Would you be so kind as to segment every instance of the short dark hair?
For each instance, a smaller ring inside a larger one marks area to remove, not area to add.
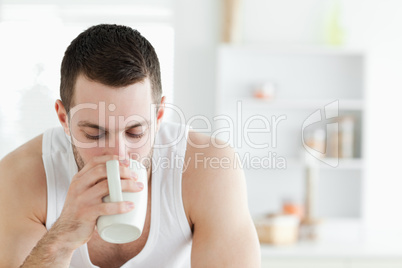
[[[123,87],[142,81],[146,78],[149,78],[151,84],[153,101],[158,104],[161,99],[162,91],[159,60],[153,47],[148,40],[143,37],[138,31],[126,26],[105,24],[100,24],[89,28],[77,36],[71,43],[66,50],[62,61],[61,68],[60,96],[67,113],[70,111],[74,95],[74,90],[77,78],[81,74],[91,80],[113,87]]]

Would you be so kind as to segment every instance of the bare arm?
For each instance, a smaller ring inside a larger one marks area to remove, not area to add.
[[[23,156],[25,157],[7,157],[0,162],[0,237],[0,267],[55,267],[68,267],[74,250],[89,240],[93,233],[98,216],[123,213],[133,209],[128,207],[126,202],[114,203],[102,203],[102,197],[108,194],[105,162],[113,157],[107,156],[100,157],[89,163],[74,177],[70,186],[62,213],[60,217],[48,232],[45,227],[46,215],[46,184],[46,179],[32,166],[43,165],[40,157]],[[127,191],[139,191],[127,168],[121,166],[121,177],[127,178],[122,181],[122,188]],[[15,163],[19,163],[17,167]]]
[[[69,266],[73,252],[73,249],[63,246],[63,242],[61,238],[58,234],[57,228],[53,228],[42,237],[26,259],[21,267],[69,267]]]
[[[234,152],[231,148],[220,149],[211,148],[202,150],[202,155],[197,157],[198,160],[215,161],[211,158],[220,159],[226,158],[231,161],[223,160],[224,167],[212,162],[206,164],[206,169],[203,163],[198,162],[198,168],[192,172],[192,178],[185,183],[191,183],[191,187],[184,185],[187,189],[192,189],[183,197],[190,201],[188,207],[191,220],[194,225],[192,255],[191,259],[192,267],[260,267],[260,249],[255,228],[248,210],[245,178],[242,170],[234,165],[236,160]]]
[[[27,256],[35,246],[38,241],[48,232],[44,225],[46,218],[46,188],[43,169],[37,167],[43,166],[41,159],[32,154],[23,150],[17,150],[3,159],[0,163],[0,263],[0,267],[19,267]],[[46,256],[45,252],[41,251],[42,256]]]
[[[27,146],[18,149],[0,161],[0,267],[20,267],[29,254],[29,258],[25,261],[24,267],[67,267],[72,254],[63,250],[63,244],[59,237],[55,237],[54,232],[47,232],[45,225],[46,219],[46,184],[40,150],[37,150],[37,140],[35,140]]]

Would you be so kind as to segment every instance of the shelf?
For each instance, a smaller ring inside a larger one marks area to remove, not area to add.
[[[345,159],[340,158],[339,161],[339,163],[337,167],[332,167],[322,162],[319,165],[320,169],[325,169],[325,170],[329,169],[334,170],[332,169],[347,170],[361,170],[364,168],[364,164],[363,160],[359,158],[355,158]],[[336,159],[332,158],[326,158],[333,161],[337,160]]]
[[[243,99],[232,99],[231,101],[227,101],[223,108],[231,110],[236,108],[241,103],[242,108],[254,110],[266,109],[275,110],[312,110],[323,109],[327,105],[332,103],[338,101],[340,110],[359,111],[364,110],[364,102],[361,100],[341,99],[339,100],[334,99],[320,100],[279,100],[281,99],[273,100],[269,100],[249,98]]]
[[[330,163],[336,163],[336,159],[334,158],[324,158],[322,159],[317,159],[316,162],[318,164],[318,168],[322,170],[363,170],[364,168],[364,161],[360,158],[349,158],[351,159],[342,158],[338,159],[338,166],[333,166],[329,165],[324,161],[328,161]],[[288,159],[287,163],[289,168],[296,168],[305,167],[305,163],[302,159],[292,158],[293,159]]]
[[[336,141],[336,134],[348,128],[348,124],[342,124],[341,120],[346,117],[354,118],[353,133],[353,151],[356,158],[348,159],[325,158],[321,159],[313,158],[311,164],[316,167],[318,175],[323,178],[319,183],[321,201],[317,205],[317,211],[329,217],[353,217],[359,219],[363,218],[364,214],[361,198],[364,194],[364,126],[366,114],[365,89],[365,73],[366,55],[365,51],[348,48],[317,46],[279,46],[260,44],[219,45],[217,53],[216,115],[221,115],[216,121],[216,128],[236,127],[238,132],[221,136],[232,141],[242,157],[242,163],[249,163],[245,171],[250,184],[250,204],[255,212],[265,209],[274,211],[277,203],[286,195],[302,195],[305,190],[303,180],[307,174],[306,151],[303,147],[303,142],[314,140],[318,142],[325,142],[330,156],[333,149],[345,142],[346,135],[340,135]],[[253,96],[258,89],[267,94],[272,91],[273,99],[258,99]],[[315,129],[322,129],[325,133],[325,141],[322,135],[315,135]],[[263,86],[270,83],[274,84],[272,90]],[[220,118],[229,118],[233,122],[227,123]],[[246,160],[245,156],[250,156],[250,160]],[[302,251],[304,246],[300,244]]]

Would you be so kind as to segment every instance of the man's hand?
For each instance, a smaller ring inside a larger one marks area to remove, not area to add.
[[[103,203],[101,199],[109,194],[107,179],[106,162],[110,160],[118,160],[118,156],[101,156],[93,159],[85,165],[83,169],[74,176],[70,185],[63,210],[60,217],[52,228],[63,237],[63,245],[73,250],[88,242],[94,232],[97,218],[102,215],[109,215],[125,213],[130,211],[135,207],[133,203],[128,201],[115,203]],[[141,182],[136,182],[136,174],[132,174],[128,166],[120,164],[120,173],[123,192],[140,192],[144,187]]]

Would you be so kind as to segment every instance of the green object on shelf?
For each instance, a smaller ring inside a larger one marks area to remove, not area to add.
[[[341,14],[341,6],[339,1],[334,1],[331,12],[330,13],[327,28],[327,40],[328,44],[336,46],[339,46],[343,44],[344,40],[344,30],[342,29],[340,20]]]

